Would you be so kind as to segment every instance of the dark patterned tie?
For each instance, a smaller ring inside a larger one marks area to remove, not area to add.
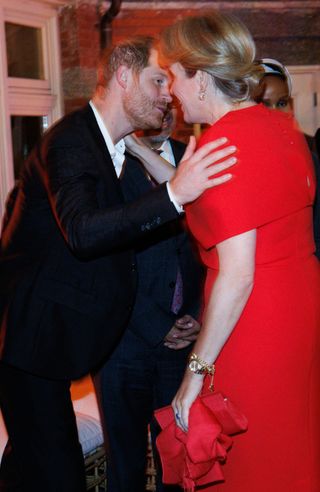
[[[171,310],[174,314],[178,314],[182,306],[183,302],[183,284],[181,272],[180,268],[178,267],[176,280],[174,292],[171,306]]]

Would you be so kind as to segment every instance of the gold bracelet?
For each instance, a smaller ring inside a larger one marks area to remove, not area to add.
[[[208,374],[211,378],[209,388],[212,392],[213,390],[213,380],[215,372],[215,366],[214,364],[210,365],[205,361],[199,357],[196,353],[191,353],[190,357],[189,358],[188,366],[189,370],[196,374],[204,375]]]

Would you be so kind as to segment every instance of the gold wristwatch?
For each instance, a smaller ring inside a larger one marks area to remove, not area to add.
[[[208,374],[212,376],[213,376],[215,371],[215,367],[214,364],[210,365],[206,362],[200,358],[194,353],[192,353],[189,358],[188,367],[191,372],[202,375],[203,374]]]
[[[194,373],[196,374],[200,374],[201,375],[205,373],[205,368],[198,360],[191,357],[190,357],[188,365],[189,370]]]

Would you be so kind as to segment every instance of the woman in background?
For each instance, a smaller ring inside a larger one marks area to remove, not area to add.
[[[274,59],[269,58],[265,58],[258,61],[263,71],[263,75],[260,80],[258,92],[255,98],[256,102],[261,102],[270,109],[274,109],[293,114],[294,110],[294,107],[292,95],[292,80],[288,69],[280,62]],[[314,138],[310,135],[304,134],[310,150],[315,151]]]
[[[271,110],[253,101],[258,76],[253,39],[245,27],[234,18],[213,11],[203,15],[184,18],[164,31],[160,49],[173,77],[172,92],[179,99],[186,123],[201,123],[210,125],[199,140],[199,146],[225,135],[238,149],[238,162],[233,169],[234,178],[220,187],[207,191],[186,209],[187,222],[198,243],[202,260],[207,268],[205,295],[206,303],[201,330],[179,391],[172,402],[177,425],[187,432],[190,408],[201,390],[204,375],[216,367],[215,388],[229,396],[249,419],[249,430],[237,438],[224,471],[225,483],[213,485],[212,490],[230,492],[320,492],[320,274],[318,261],[313,254],[312,210],[315,188],[313,165],[302,135],[297,129],[291,115]]]
[[[289,72],[285,66],[275,59],[265,58],[258,61],[263,71],[259,84],[258,97],[254,97],[257,102],[263,102],[263,104],[271,109],[277,109],[286,112],[293,112],[292,87],[292,81]]]

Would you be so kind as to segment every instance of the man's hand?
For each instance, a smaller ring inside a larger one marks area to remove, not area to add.
[[[229,146],[219,150],[216,150],[227,142],[226,138],[219,139],[206,144],[197,150],[195,150],[196,146],[196,142],[194,137],[190,137],[190,141],[182,160],[175,174],[169,182],[173,195],[178,204],[183,205],[196,199],[207,189],[223,183],[229,180],[233,175],[228,173],[213,179],[211,178],[217,174],[233,165],[237,160],[235,156],[230,157],[237,149],[233,146]],[[211,165],[222,160],[219,164]]]
[[[181,318],[177,319],[174,325],[169,332],[165,338],[164,345],[169,348],[174,350],[178,350],[186,347],[196,340],[198,334],[200,330],[200,324],[193,318],[189,315],[185,315]]]

